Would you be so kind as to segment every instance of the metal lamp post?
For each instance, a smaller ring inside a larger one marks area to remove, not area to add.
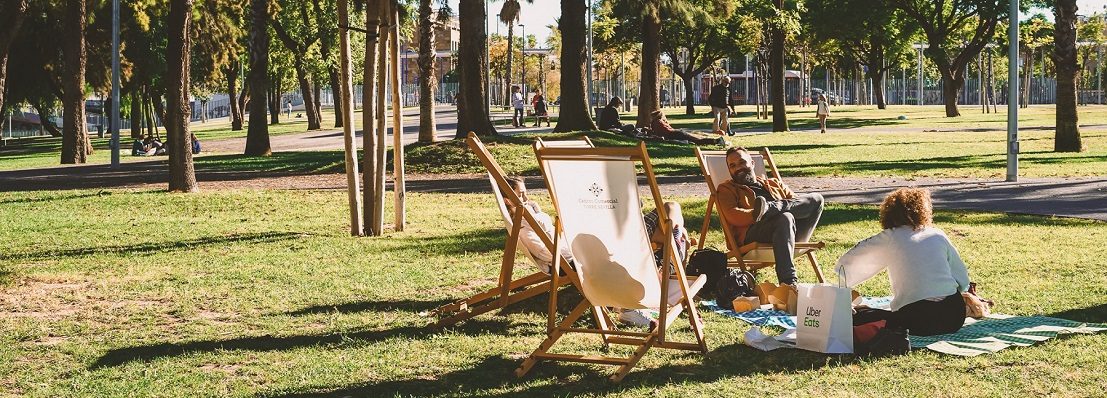
[[[918,50],[917,67],[918,65],[917,78],[918,92],[917,105],[925,105],[924,94],[924,89],[923,50],[929,47],[929,45],[924,43],[917,43],[912,45],[912,47]]]
[[[1006,181],[1013,182],[1018,181],[1018,155],[1019,151],[1018,134],[1018,101],[1017,96],[1019,84],[1018,77],[1019,19],[1018,21],[1019,0],[1011,0],[1009,11],[1009,27],[1008,32],[1009,44],[1008,91],[1007,146],[1007,170]]]
[[[525,99],[527,91],[526,86],[526,61],[525,57],[526,53],[526,49],[525,49],[527,42],[525,32],[525,24],[517,24],[521,29],[521,37],[522,41],[520,55],[521,65],[521,78],[520,80],[521,90]]]
[[[120,70],[119,39],[120,31],[119,4],[119,0],[113,0],[112,29],[112,92],[111,97],[112,107],[110,128],[111,130],[111,139],[110,143],[111,151],[111,168],[119,167],[120,161],[120,139],[119,135],[120,113]]]

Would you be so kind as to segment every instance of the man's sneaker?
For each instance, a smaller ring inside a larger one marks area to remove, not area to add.
[[[754,222],[760,221],[764,215],[768,212],[769,207],[767,202],[764,197],[757,196],[754,201],[752,210],[753,210],[752,217],[753,215]]]
[[[619,311],[618,320],[625,324],[636,326],[645,327],[652,326],[652,324],[656,322],[653,318],[648,315],[645,310],[623,309]]]

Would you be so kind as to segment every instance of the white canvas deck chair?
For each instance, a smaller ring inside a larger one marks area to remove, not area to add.
[[[550,291],[550,274],[542,270],[550,265],[540,264],[520,241],[522,222],[528,222],[532,225],[537,225],[533,214],[528,207],[521,205],[521,200],[511,188],[502,169],[478,137],[471,132],[467,139],[467,144],[485,167],[499,211],[508,232],[497,284],[494,288],[440,307],[430,312],[430,315],[439,317],[435,327],[452,325],[471,318]],[[521,251],[525,257],[539,268],[538,272],[534,272],[513,281],[516,255],[517,251]],[[589,148],[594,146],[587,137],[583,140],[561,141],[547,142],[548,145],[563,147],[576,147]],[[551,237],[542,232],[542,228],[532,228],[550,252],[555,254]],[[515,204],[513,212],[509,210],[505,199]],[[568,280],[562,280],[558,286],[568,284]],[[557,261],[565,262],[564,258],[556,256]]]
[[[685,277],[684,265],[677,254],[671,231],[673,227],[662,205],[658,209],[663,229],[670,238],[662,248],[665,260],[661,273],[657,268],[643,217],[635,166],[642,163],[655,203],[663,203],[644,145],[616,148],[549,148],[540,141],[535,143],[535,151],[559,216],[555,233],[564,236],[564,240],[555,237],[556,244],[568,243],[575,259],[576,270],[564,266],[565,278],[552,273],[554,286],[567,277],[582,294],[583,300],[558,323],[556,297],[551,296],[548,312],[547,337],[515,372],[521,378],[540,360],[548,360],[615,365],[619,368],[610,379],[619,382],[651,347],[707,352],[707,348],[698,312],[692,299],[705,283],[706,277]],[[603,312],[605,307],[657,310],[659,323],[648,332],[619,331],[612,325],[599,325],[595,328],[579,327],[576,323],[587,310]],[[627,357],[550,353],[558,340],[569,333],[599,334],[606,343],[633,346],[633,353]],[[682,313],[686,314],[696,342],[689,343],[670,340],[666,333]]]
[[[726,162],[726,151],[706,151],[696,147],[695,152],[709,188],[710,194],[707,204],[698,247],[703,249],[710,226],[712,213],[717,203],[717,187],[731,179]],[[720,212],[719,217],[727,247],[730,265],[750,271],[775,266],[775,260],[771,244],[753,242],[745,245],[739,245],[732,233],[732,229]],[[759,152],[749,151],[754,163],[753,168],[754,175],[766,178],[774,178],[783,181],[768,149],[764,148]],[[813,252],[825,247],[825,242],[796,242],[793,258],[806,257],[813,269],[819,282],[824,282],[824,278]]]

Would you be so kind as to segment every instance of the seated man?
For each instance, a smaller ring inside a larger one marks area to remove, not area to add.
[[[797,278],[792,256],[796,242],[808,242],[823,212],[823,197],[817,193],[797,195],[779,180],[753,176],[753,161],[748,150],[739,146],[727,149],[726,160],[731,179],[720,185],[717,191],[717,201],[721,215],[733,229],[732,234],[739,245],[755,242],[772,244],[779,284],[795,285]]]
[[[133,141],[132,148],[132,156],[147,156],[148,147],[147,146],[142,139],[137,138]]]
[[[615,131],[630,136],[634,136],[634,125],[628,124],[625,125],[620,122],[619,112],[619,108],[623,105],[623,101],[617,96],[613,96],[609,102],[601,111],[598,126],[599,129],[604,130]]]
[[[525,248],[538,263],[539,268],[544,272],[549,273],[554,259],[549,250],[544,244],[532,225],[524,220],[521,226],[520,237],[521,242]],[[524,180],[520,177],[510,177],[506,179],[518,197],[522,200],[523,204],[531,210],[542,231],[552,238],[554,235],[552,218],[541,210],[537,203],[529,200]],[[562,240],[560,247],[561,254],[572,266],[574,258],[568,244]],[[510,212],[516,211],[512,202],[505,198],[504,201]],[[559,273],[563,275],[564,271]]]

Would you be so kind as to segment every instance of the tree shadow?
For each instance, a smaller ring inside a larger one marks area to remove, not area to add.
[[[294,232],[262,232],[260,233],[243,233],[228,235],[213,236],[184,240],[142,243],[127,245],[114,245],[72,249],[56,250],[11,254],[0,257],[0,259],[11,260],[29,260],[65,257],[81,257],[102,254],[115,254],[126,255],[141,254],[193,249],[198,247],[220,245],[231,243],[268,243],[297,238],[302,234]]]
[[[306,307],[296,310],[282,313],[279,315],[296,316],[300,316],[322,314],[346,314],[366,312],[408,311],[416,313],[432,309],[454,301],[450,299],[439,299],[437,300],[391,300],[385,301],[375,300],[350,302],[338,304],[323,304]]]
[[[502,228],[485,228],[475,231],[469,231],[451,235],[440,235],[428,237],[401,238],[395,248],[422,253],[432,253],[439,256],[445,256],[478,253],[485,253],[498,250],[503,251],[504,243],[508,233]]]
[[[1072,309],[1053,313],[1046,316],[1081,322],[1107,323],[1107,304],[1099,304],[1089,307],[1076,309]]]
[[[84,198],[109,196],[114,193],[110,191],[97,191],[95,192],[89,192],[70,194],[56,194],[36,196],[31,196],[19,198],[12,198],[0,200],[0,204],[40,203],[45,202],[80,199]],[[136,194],[134,195],[149,193],[144,191],[139,192],[132,192],[128,194]]]
[[[246,350],[261,352],[290,350],[299,348],[323,346],[335,346],[354,341],[361,343],[372,343],[398,337],[413,339],[429,336],[442,331],[426,326],[405,326],[390,329],[346,331],[335,333],[282,336],[266,336],[245,337],[222,340],[197,341],[181,343],[162,343],[113,349],[108,351],[94,362],[88,369],[92,370],[123,365],[132,362],[142,362],[203,352]],[[450,329],[470,334],[487,333],[501,333],[510,329],[510,322],[502,318],[494,319],[472,319]]]
[[[633,389],[656,388],[687,383],[710,383],[727,378],[766,374],[790,373],[815,370],[826,367],[847,366],[862,361],[851,355],[833,356],[797,350],[762,352],[737,343],[714,348],[704,357],[702,363],[690,365],[664,365],[656,368],[632,370],[620,384],[611,384],[606,377],[614,372],[614,367],[595,367],[563,362],[542,361],[523,379],[514,378],[513,370],[519,366],[521,360],[511,359],[500,356],[489,357],[470,367],[441,375],[432,379],[418,378],[343,386],[336,389],[295,392],[260,393],[258,397],[279,397],[286,398],[314,396],[329,397],[370,396],[427,396],[444,395],[461,391],[486,397],[603,395]],[[535,380],[549,381],[541,385],[527,388],[527,384],[536,384]],[[646,356],[657,355],[657,351],[668,351],[655,348]],[[694,353],[676,354],[685,357],[699,357]]]

